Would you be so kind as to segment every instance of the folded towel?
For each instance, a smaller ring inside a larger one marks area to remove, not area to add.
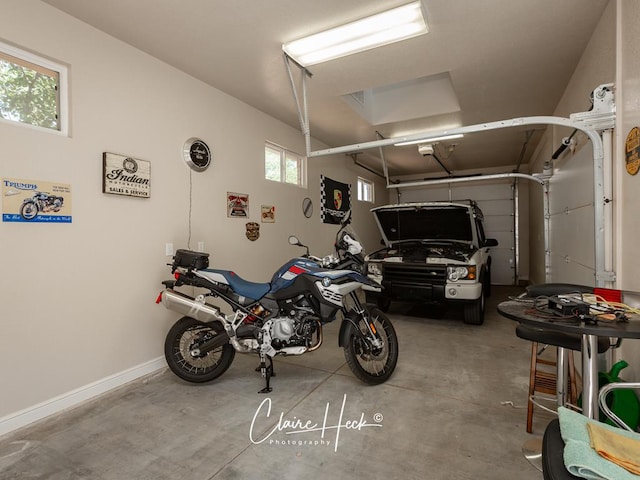
[[[639,438],[638,434],[626,431],[593,421],[581,414],[560,406],[558,413],[562,438],[565,442],[564,457],[565,466],[571,474],[592,480],[639,480],[638,476],[615,464],[602,457],[591,447],[587,424],[595,423],[605,429],[609,429],[629,438],[635,439]]]
[[[590,444],[600,456],[624,468],[635,475],[640,475],[640,439],[635,439],[629,438],[612,431],[603,428],[595,423],[588,423],[587,426],[591,442]]]

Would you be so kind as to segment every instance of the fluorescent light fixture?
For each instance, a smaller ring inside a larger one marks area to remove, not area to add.
[[[394,144],[394,146],[402,146],[418,144],[423,143],[432,143],[440,141],[462,138],[465,135],[461,134],[453,134],[449,135],[435,137],[430,137],[426,136],[421,138],[417,140],[413,140]]]
[[[421,1],[417,1],[328,30],[283,45],[283,50],[298,63],[305,67],[388,44],[417,36],[428,32],[428,27],[422,11]]]

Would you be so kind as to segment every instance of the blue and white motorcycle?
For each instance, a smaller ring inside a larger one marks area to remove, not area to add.
[[[349,211],[341,223],[335,242],[336,253],[323,258],[310,256],[309,249],[294,236],[289,237],[289,243],[306,248],[306,254],[285,263],[273,276],[269,283],[255,283],[244,280],[232,271],[209,269],[208,253],[178,250],[171,265],[175,280],[164,281],[165,288],[158,297],[157,302],[183,315],[168,332],[165,343],[165,357],[170,368],[179,378],[196,383],[208,382],[222,375],[232,363],[236,352],[259,354],[259,370],[267,384],[259,393],[271,392],[270,379],[274,374],[272,358],[278,355],[299,355],[319,349],[323,340],[323,325],[341,316],[338,344],[343,348],[346,361],[355,376],[367,384],[380,384],[391,376],[397,363],[398,347],[396,333],[390,321],[380,309],[362,303],[358,294],[362,290],[380,291],[382,287],[363,275],[364,258],[362,246],[349,226],[351,216]],[[224,315],[218,307],[206,301],[209,297],[221,299],[229,305],[233,313]],[[175,290],[181,286],[197,287],[193,291],[202,292],[194,297]]]

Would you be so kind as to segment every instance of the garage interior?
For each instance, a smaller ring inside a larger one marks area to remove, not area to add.
[[[6,120],[0,121],[1,178],[60,182],[72,188],[72,221],[66,224],[0,222],[1,298],[0,478],[272,478],[331,475],[337,478],[543,478],[522,455],[522,444],[541,435],[553,415],[536,410],[533,435],[525,432],[530,344],[515,336],[515,323],[497,314],[496,305],[535,283],[568,283],[640,292],[636,246],[640,192],[625,164],[625,138],[639,122],[640,62],[633,48],[640,39],[640,5],[632,0],[422,1],[428,33],[310,66],[295,65],[283,55],[282,44],[408,3],[403,0],[298,2],[110,0],[102,3],[73,0],[0,0],[4,20],[0,47],[24,51],[64,66],[67,72],[66,132],[45,132]],[[295,233],[317,256],[331,252],[337,227],[321,222],[321,176],[351,185],[353,225],[369,253],[379,248],[380,236],[370,210],[383,204],[474,198],[485,213],[487,236],[498,238],[492,292],[481,327],[462,324],[458,310],[394,303],[388,313],[398,333],[400,356],[395,374],[384,384],[364,387],[349,371],[337,342],[339,320],[326,326],[323,348],[302,356],[276,357],[270,417],[265,419],[257,356],[239,355],[221,378],[204,385],[186,384],[168,372],[162,350],[165,336],[177,316],[155,304],[175,248],[209,251],[213,268],[232,270],[245,279],[264,282],[286,261],[300,253],[286,238]],[[151,193],[147,199],[105,194],[102,188],[105,151],[149,161]],[[596,164],[591,139],[570,126],[517,120],[537,117],[574,118],[598,105],[591,94],[604,84],[614,93],[615,109],[602,126],[603,164]],[[277,418],[321,422],[326,408],[329,418],[380,420],[377,425],[301,436],[294,442],[277,427]],[[301,186],[265,180],[265,143],[305,157]],[[632,339],[601,359],[603,366],[626,359],[625,380],[640,381],[640,346]],[[200,137],[211,147],[212,163],[205,171],[191,170],[182,157],[185,140]],[[226,208],[229,192],[242,192],[251,198],[246,220],[231,217]],[[372,202],[356,199],[359,179],[373,186]],[[260,221],[263,206],[275,207],[275,223]],[[260,225],[257,241],[247,238],[247,220]],[[464,129],[463,138],[432,140]],[[306,198],[315,207],[308,218],[302,208]],[[482,128],[503,121],[505,128]],[[419,142],[397,147],[400,139]]]

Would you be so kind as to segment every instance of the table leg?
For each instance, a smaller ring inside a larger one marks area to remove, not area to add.
[[[598,349],[597,341],[598,337],[594,335],[582,335],[582,367],[583,387],[582,402],[583,414],[591,419],[598,419],[599,415],[598,398],[598,367],[597,363]]]
[[[569,371],[568,366],[568,355],[571,353],[562,347],[557,347],[556,369],[557,367],[556,376],[556,388],[557,406],[565,406],[568,400],[568,375]]]

